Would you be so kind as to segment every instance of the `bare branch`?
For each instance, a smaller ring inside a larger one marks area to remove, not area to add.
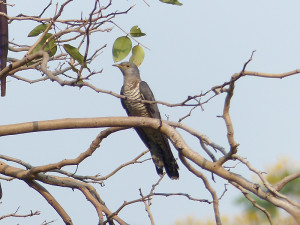
[[[179,154],[180,159],[182,163],[186,166],[187,169],[202,180],[206,188],[210,193],[212,197],[213,201],[213,205],[215,214],[215,220],[217,225],[221,225],[222,224],[221,219],[219,208],[219,200],[217,195],[215,191],[211,186],[207,178],[201,172],[197,170],[189,164],[182,154]]]
[[[289,175],[284,178],[274,187],[276,191],[278,191],[282,190],[283,187],[290,182],[298,178],[300,178],[300,170],[299,172],[292,174]]]
[[[125,128],[120,128],[116,127],[114,128],[109,128],[101,132],[100,132],[87,150],[79,155],[77,158],[73,159],[65,159],[57,163],[49,164],[44,166],[34,167],[29,170],[28,171],[28,175],[29,177],[33,177],[37,174],[41,172],[45,172],[50,171],[56,169],[60,169],[65,166],[70,165],[76,165],[80,164],[83,160],[92,155],[95,150],[99,147],[102,140],[112,133],[121,130]]]
[[[270,213],[264,208],[258,204],[257,203],[254,199],[250,197],[249,193],[243,188],[237,184],[233,182],[231,182],[232,185],[239,189],[246,198],[251,202],[253,206],[263,212],[266,216],[270,224],[271,225],[273,225],[272,219]]]
[[[34,189],[41,194],[56,211],[60,216],[63,220],[66,225],[72,225],[73,223],[71,219],[68,214],[67,214],[63,208],[49,192],[41,185],[35,181],[29,180],[25,180],[25,181],[30,187]]]
[[[9,156],[1,155],[0,154],[0,158],[5,160],[8,161],[14,162],[25,167],[27,169],[31,169],[32,167],[31,165],[19,159],[14,158]]]
[[[155,192],[151,195],[156,196],[162,196],[166,197],[175,196],[183,196],[190,200],[198,202],[203,202],[211,204],[212,202],[206,199],[201,199],[195,198],[190,195],[186,193],[159,193]]]
[[[99,179],[104,180],[106,180],[117,173],[119,171],[123,168],[127,166],[132,164],[141,163],[145,161],[149,160],[151,159],[147,159],[142,161],[138,161],[138,159],[139,159],[147,153],[150,151],[148,150],[147,150],[143,152],[136,157],[132,160],[121,165],[113,171],[107,175]]]
[[[232,155],[237,153],[237,149],[239,145],[235,140],[234,137],[234,130],[229,111],[230,111],[231,98],[232,99],[235,86],[235,81],[239,79],[240,77],[244,75],[245,70],[247,66],[251,61],[254,53],[256,51],[253,51],[250,58],[249,59],[244,65],[241,72],[237,75],[232,76],[231,80],[229,84],[229,87],[226,92],[227,92],[227,97],[226,95],[224,106],[222,118],[224,119],[227,129],[227,136],[228,142],[230,146],[230,152],[220,159],[218,160],[218,164],[222,165],[224,163],[229,159],[233,156]]]
[[[148,197],[148,204],[146,200],[146,199],[143,194],[141,188],[139,190],[141,198],[142,198],[145,206],[145,210],[146,210],[151,223],[151,225],[155,225],[154,219],[150,209],[151,201],[150,197],[149,199]]]
[[[258,176],[263,183],[263,184],[269,191],[275,195],[276,195],[281,198],[286,200],[287,201],[291,204],[300,208],[300,205],[292,201],[287,197],[277,191],[267,180],[263,175],[263,173],[257,170],[245,159],[239,156],[235,155],[233,155],[233,158],[237,159],[248,167],[250,171],[251,171],[258,175]]]
[[[49,4],[43,9],[41,13],[38,17],[41,18],[42,16],[46,11],[52,4],[52,0],[50,0]]]
[[[272,73],[266,73],[250,71],[244,71],[243,76],[254,76],[268,78],[278,78],[280,79],[285,78],[289,76],[295,75],[300,73],[300,69],[297,69],[295,70],[283,73],[276,74]]]
[[[22,214],[24,215],[18,214],[17,213],[20,207],[18,207],[16,211],[13,213],[1,216],[0,219],[1,220],[2,220],[9,217],[23,217],[21,218],[31,217],[36,215],[40,215],[40,211],[38,211],[32,212],[32,211],[28,214]]]
[[[192,128],[185,125],[181,123],[169,121],[165,121],[165,122],[174,127],[180,128],[181,129],[185,131],[199,139],[201,145],[208,155],[213,159],[214,157],[210,151],[205,147],[202,145],[208,145],[215,149],[219,150],[224,156],[226,153],[224,149],[224,148],[210,140],[207,136],[197,131]]]

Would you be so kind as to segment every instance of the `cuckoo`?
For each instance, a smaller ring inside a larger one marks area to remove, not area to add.
[[[141,80],[139,70],[136,65],[130,62],[124,62],[119,64],[113,65],[120,69],[123,74],[124,82],[121,91],[121,95],[128,97],[125,99],[121,99],[122,106],[127,112],[128,116],[147,117],[152,118],[161,119],[160,113],[157,104],[153,104],[141,103],[140,100],[156,101],[153,94],[147,83]],[[144,127],[136,127],[135,129],[139,136],[150,151],[150,152],[158,174],[161,175],[163,174],[163,168],[165,168],[167,175],[172,179],[179,179],[178,166],[174,157],[171,150],[167,137],[158,130],[153,129]]]

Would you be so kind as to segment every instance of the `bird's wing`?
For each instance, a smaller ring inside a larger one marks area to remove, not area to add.
[[[178,166],[174,157],[171,151],[170,145],[169,145],[167,137],[159,132],[159,134],[154,134],[155,137],[151,137],[152,134],[148,132],[144,129],[139,127],[134,127],[143,142],[149,148],[158,174],[163,175],[163,164],[168,174],[171,179],[178,179],[179,176],[178,171]],[[146,82],[141,81],[139,85],[140,91],[141,96],[143,100],[155,101],[154,96],[150,88]],[[157,104],[145,104],[150,117],[153,118],[161,119],[161,118]],[[124,102],[127,100],[121,99],[122,106],[126,111],[129,116],[130,114],[129,110]],[[121,90],[121,95],[123,95],[123,86]]]
[[[153,94],[150,88],[146,82],[142,81],[141,81],[139,85],[140,91],[142,98],[142,99],[150,101],[155,101],[154,95]],[[147,109],[149,114],[150,114],[150,117],[154,118],[161,119],[161,118],[157,104],[156,103],[154,104],[146,104]]]
[[[144,131],[143,128],[136,127],[134,128],[141,139],[147,147],[148,148],[149,148],[150,150],[152,141]],[[121,99],[121,103],[123,107],[126,111],[126,112],[130,117],[130,113],[125,103],[125,99]],[[154,162],[156,169],[158,174],[161,175],[163,174],[163,168],[159,166]],[[153,154],[157,155],[158,153],[158,158],[162,158],[161,154],[158,152],[153,153],[153,152],[149,151],[151,152],[152,159],[153,158]],[[123,88],[122,86],[120,93],[121,95],[125,95],[123,93]],[[150,89],[147,84],[147,86],[150,91],[152,95],[153,97],[153,95]]]
[[[171,151],[171,149],[167,138],[165,135],[161,134],[157,141],[155,142],[157,146],[157,154],[162,155],[165,168],[167,172],[167,173],[171,179],[178,179],[179,177],[178,170],[178,166],[174,157]],[[150,88],[146,82],[142,81],[141,81],[139,85],[141,95],[143,100],[155,101],[154,95],[153,94]],[[146,104],[147,109],[152,118],[154,118],[161,119],[161,118],[157,104],[153,104]],[[162,172],[161,168],[156,167],[157,169],[158,174],[162,174],[161,172]],[[139,134],[142,139],[143,139],[142,135],[144,134],[140,133]],[[158,169],[160,169],[160,172],[159,171]]]

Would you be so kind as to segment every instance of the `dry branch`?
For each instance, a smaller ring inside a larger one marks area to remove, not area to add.
[[[40,215],[40,212],[38,211],[32,212],[31,210],[31,213],[27,214],[22,214],[24,215],[18,214],[17,213],[19,209],[19,206],[18,209],[13,213],[1,216],[0,219],[1,220],[2,220],[9,217],[23,217],[21,218],[31,217],[36,215]]]
[[[202,180],[206,188],[210,193],[212,197],[213,201],[213,206],[214,210],[215,220],[217,225],[221,225],[222,224],[221,219],[219,208],[219,200],[215,190],[213,189],[208,180],[204,174],[197,170],[180,154],[179,155],[180,159],[182,163],[186,166],[187,169]]]
[[[148,127],[154,129],[158,129],[168,137],[169,137],[175,148],[185,157],[192,161],[201,168],[209,171],[225,179],[236,183],[247,190],[277,206],[283,208],[294,216],[298,215],[300,208],[296,205],[290,204],[288,200],[277,193],[273,195],[241,176],[229,171],[218,164],[207,160],[188,146],[177,131],[171,126],[164,122],[155,119],[136,117],[108,117],[103,118],[77,119],[67,119],[35,122],[11,125],[0,126],[0,136],[7,135],[50,130],[82,128],[111,127]],[[48,176],[48,178],[41,174],[38,174],[35,179],[54,185],[76,188],[73,180],[69,178],[64,178],[59,180],[53,179]],[[7,168],[5,164],[1,163],[0,166],[0,173],[5,175],[14,177],[18,174],[17,178],[22,179],[28,178],[30,174],[28,171],[24,171],[16,168],[9,167]]]
[[[63,220],[66,225],[72,225],[73,223],[71,219],[68,214],[67,214],[63,208],[49,192],[41,185],[35,181],[31,180],[25,180],[26,183],[32,188],[41,194],[47,201],[56,211],[60,216]]]

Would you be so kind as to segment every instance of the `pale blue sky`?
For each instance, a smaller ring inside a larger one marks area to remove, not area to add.
[[[300,28],[299,1],[260,0],[246,1],[231,0],[199,1],[183,1],[181,7],[164,4],[158,1],[148,0],[149,8],[142,0],[134,1],[113,1],[111,11],[118,10],[122,11],[135,4],[134,8],[126,15],[119,16],[114,21],[125,30],[129,30],[133,25],[138,25],[147,36],[139,39],[143,44],[150,48],[140,69],[142,78],[149,84],[158,100],[174,103],[180,102],[188,96],[198,94],[226,81],[230,80],[232,74],[240,71],[250,56],[252,51],[256,50],[253,60],[246,69],[261,72],[286,72],[300,67]],[[274,164],[281,156],[289,156],[296,162],[300,159],[298,152],[300,100],[299,87],[300,79],[298,75],[281,80],[246,77],[237,82],[231,110],[236,140],[240,143],[239,154],[247,158],[256,168],[264,170],[266,164]],[[63,87],[48,81],[42,83],[29,85],[8,77],[7,96],[1,99],[1,113],[0,123],[4,124],[75,117],[126,116],[125,112],[122,108],[119,99],[84,88]],[[1,154],[19,158],[33,165],[42,165],[59,161],[65,158],[73,158],[86,149],[98,133],[99,129],[48,132],[2,137],[0,142]],[[92,157],[83,162],[78,169],[78,174],[84,175],[107,174],[120,164],[130,160],[146,149],[134,131],[128,130],[112,135],[106,139]],[[139,198],[139,187],[146,195],[158,178],[152,162],[148,162],[141,165],[134,165],[125,169],[107,181],[104,187],[96,186],[101,197],[113,212],[124,202]],[[3,224],[40,224],[44,221],[57,220],[53,224],[62,224],[62,220],[41,196],[20,181],[2,182],[4,195],[1,201],[1,214],[13,213],[19,205],[21,214],[27,213],[31,210],[41,210],[41,216],[25,219],[6,219]],[[213,216],[212,206],[205,203],[197,203],[189,201],[182,197],[154,197],[152,204],[152,212],[157,225],[169,225],[180,219],[190,215],[203,219]],[[92,65],[93,69],[103,69],[103,73],[90,80],[95,86],[119,93],[122,83],[122,76],[119,70],[111,66],[113,62],[111,52],[113,41],[124,33],[115,27],[110,33],[98,33],[91,36],[92,47],[98,48],[107,43],[107,47]],[[195,110],[192,117],[184,121],[184,123],[205,134],[228,150],[224,121],[216,116],[221,115],[225,95],[220,95],[204,107],[205,111]],[[45,186],[57,199],[73,219],[74,224],[97,224],[97,215],[94,209],[78,191],[67,190]],[[165,178],[156,192],[181,192],[188,193],[197,198],[210,199],[210,195],[205,190],[201,181],[190,174],[180,162],[180,178],[177,182]],[[119,216],[132,225],[150,224],[142,203],[126,207]],[[29,1],[7,1],[16,5],[8,10],[9,15],[26,14],[38,14],[48,1],[33,0]],[[17,42],[32,43],[33,39],[27,38],[27,33],[38,24],[15,22],[10,25],[10,39]],[[232,203],[239,194],[233,187],[228,187],[228,191],[220,203],[221,214],[234,214],[242,210]],[[88,12],[93,6],[93,1],[77,1],[71,2],[63,16],[80,18],[80,11]],[[190,108],[170,108],[159,105],[162,115],[168,114],[171,120],[176,121],[188,112]],[[191,137],[184,135],[191,147],[203,154],[197,141]],[[216,183],[212,183],[220,195],[224,189],[224,181],[217,178]],[[235,171],[252,178],[242,165]],[[29,78],[37,77],[39,73],[32,72],[24,74]],[[73,172],[75,167],[68,170]],[[15,57],[22,56],[9,54]]]

